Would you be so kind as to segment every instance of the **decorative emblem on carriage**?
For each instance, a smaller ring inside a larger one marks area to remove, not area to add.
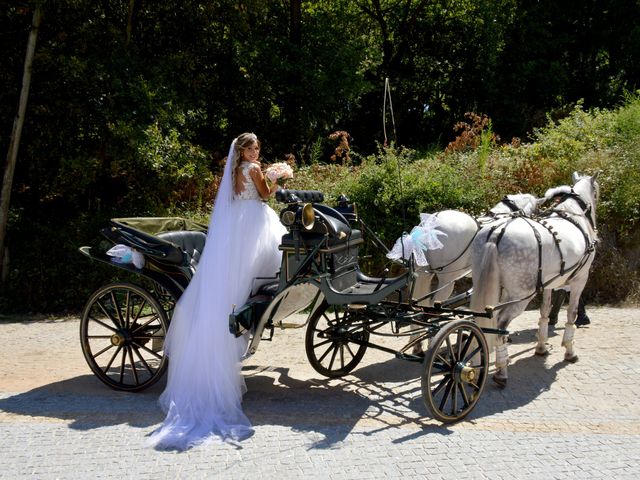
[[[356,256],[346,254],[341,256],[336,255],[335,258],[335,263],[339,266],[345,265],[356,262]]]

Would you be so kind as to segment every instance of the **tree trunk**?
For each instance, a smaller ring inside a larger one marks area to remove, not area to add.
[[[140,10],[141,4],[141,0],[129,0],[127,23],[125,35],[125,45],[129,45],[132,35],[135,24],[136,24],[138,11]]]
[[[31,79],[32,67],[33,60],[38,31],[43,15],[42,3],[38,3],[33,14],[32,26],[29,35],[25,59],[21,91],[20,95],[17,115],[16,115],[10,140],[0,197],[0,268],[5,269],[8,267],[3,260],[5,252],[5,243],[11,193],[20,140],[26,109]],[[6,271],[0,272],[0,282],[3,284],[6,277]]]
[[[297,46],[301,46],[301,6],[302,0],[290,0],[290,39],[293,44]]]

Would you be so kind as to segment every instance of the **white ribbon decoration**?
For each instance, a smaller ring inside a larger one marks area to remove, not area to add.
[[[447,236],[447,234],[437,229],[439,225],[438,219],[435,215],[429,214],[420,214],[421,224],[413,228],[409,234],[405,234],[397,240],[387,257],[393,260],[397,260],[401,258],[408,260],[413,255],[418,266],[423,267],[429,265],[425,254],[425,250],[433,250],[442,248],[444,245],[438,238],[439,235]]]

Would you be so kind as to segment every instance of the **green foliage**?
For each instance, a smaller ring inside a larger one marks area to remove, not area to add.
[[[630,95],[623,106],[613,111],[598,110],[586,111],[578,104],[565,119],[554,122],[536,132],[536,139],[533,143],[504,145],[483,141],[469,143],[468,135],[458,145],[465,145],[462,151],[450,150],[445,153],[432,152],[421,154],[408,148],[378,146],[378,153],[363,158],[355,167],[319,165],[299,170],[296,175],[295,188],[315,188],[325,191],[328,204],[332,203],[341,192],[357,203],[359,214],[389,247],[403,231],[410,230],[419,220],[419,213],[452,208],[464,210],[477,215],[485,211],[508,193],[524,192],[542,196],[549,187],[571,183],[572,171],[594,174],[598,171],[601,193],[598,208],[598,220],[601,242],[586,293],[589,300],[595,302],[617,302],[640,298],[640,236],[638,227],[640,220],[640,95]],[[379,271],[385,258],[378,256],[373,267]],[[492,138],[488,128],[486,138]]]

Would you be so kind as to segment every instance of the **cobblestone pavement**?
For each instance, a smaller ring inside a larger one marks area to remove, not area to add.
[[[509,384],[503,391],[489,383],[475,409],[466,420],[446,427],[431,419],[420,395],[420,365],[395,359],[392,355],[369,349],[358,369],[344,379],[328,380],[313,371],[305,358],[303,329],[277,331],[273,342],[261,342],[259,352],[244,363],[248,389],[243,407],[255,426],[255,435],[239,444],[213,442],[185,452],[159,451],[143,447],[144,439],[164,418],[156,403],[164,382],[138,394],[115,392],[102,385],[91,373],[80,351],[77,319],[45,319],[24,322],[0,318],[0,449],[0,478],[285,478],[453,478],[457,479],[596,478],[637,478],[640,474],[640,367],[637,360],[640,340],[640,309],[590,308],[591,326],[577,330],[575,339],[580,361],[574,365],[562,361],[561,327],[550,335],[551,354],[545,358],[533,356],[537,314],[529,311],[511,324]]]

